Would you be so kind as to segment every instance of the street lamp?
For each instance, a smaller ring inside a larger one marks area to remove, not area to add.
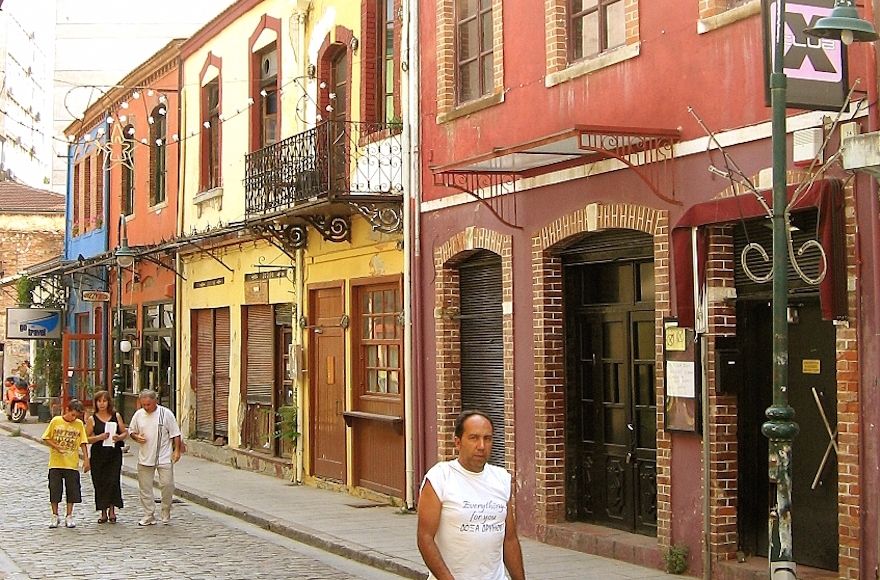
[[[116,343],[121,352],[113,353],[115,358],[114,373],[112,381],[117,410],[122,411],[122,388],[123,384],[122,369],[122,353],[131,351],[131,346],[129,342],[127,351],[123,347],[123,343],[127,343],[122,336],[123,329],[122,300],[122,270],[133,266],[137,254],[128,246],[127,233],[127,226],[124,215],[120,215],[119,222],[119,232],[120,240],[117,248],[114,253],[117,266],[117,298]]]
[[[774,580],[796,580],[796,567],[792,559],[791,470],[792,444],[799,428],[794,419],[794,410],[788,405],[788,321],[787,317],[788,297],[788,256],[786,207],[787,203],[786,102],[787,79],[784,70],[785,40],[785,0],[776,0],[776,32],[774,43],[773,71],[770,76],[772,119],[772,196],[773,200],[772,223],[773,228],[772,299],[773,359],[773,403],[766,411],[767,420],[762,427],[762,432],[769,440],[769,481],[776,486],[775,504],[770,511],[770,577]],[[871,24],[859,18],[853,0],[835,0],[835,5],[830,15],[817,21],[815,26],[804,31],[808,35],[840,40],[847,45],[854,41],[861,42],[878,40],[878,36]]]

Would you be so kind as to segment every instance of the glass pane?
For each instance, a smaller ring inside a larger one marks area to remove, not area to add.
[[[587,57],[595,55],[600,52],[598,29],[599,25],[598,12],[594,12],[583,17],[582,31],[581,29],[579,36],[581,40],[582,52],[582,57]]]
[[[457,0],[456,5],[456,15],[459,21],[469,16],[475,15],[477,11],[477,0]]]
[[[635,335],[633,338],[635,349],[635,358],[641,360],[653,360],[655,343],[654,340],[654,326],[653,322],[647,321],[642,321],[634,324],[633,330]]]
[[[642,406],[649,406],[655,404],[654,395],[654,382],[653,365],[644,364],[636,366],[635,375],[636,384],[635,389],[637,399],[636,404]]]
[[[603,325],[603,346],[604,350],[603,355],[605,359],[623,359],[626,355],[625,328],[621,322],[605,322]]]
[[[594,430],[594,406],[592,402],[585,401],[581,403],[582,413],[581,421],[582,429],[582,440],[590,442],[595,439]]]
[[[390,371],[388,374],[388,382],[389,380],[388,388],[388,392],[392,394],[400,394],[399,377],[399,371]]]
[[[373,292],[374,297],[373,300],[373,313],[381,313],[385,311],[385,308],[383,300],[383,294],[381,291]]]
[[[482,25],[480,44],[481,44],[481,52],[487,52],[492,50],[493,44],[493,20],[491,11],[480,15],[481,26]]]
[[[639,292],[638,301],[653,301],[654,299],[655,284],[654,277],[654,266],[653,262],[646,262],[638,265],[639,271]]]
[[[383,393],[388,393],[388,379],[386,370],[377,370],[378,384],[378,392]]]
[[[145,307],[144,312],[145,317],[144,324],[144,328],[150,328],[155,329],[159,328],[159,306],[157,305]]]
[[[123,329],[135,329],[137,326],[137,313],[133,310],[123,310]]]
[[[365,348],[366,354],[366,367],[376,367],[378,364],[378,346],[372,345]]]
[[[387,347],[384,345],[379,345],[375,348],[377,349],[378,360],[376,366],[383,367],[387,367]]]
[[[391,368],[400,368],[399,351],[399,347],[395,345],[390,345],[388,348],[388,366]]]
[[[373,312],[372,305],[372,292],[363,292],[363,312],[368,314]]]
[[[638,430],[638,439],[637,443],[638,447],[643,448],[652,449],[656,448],[656,409],[645,409],[638,412],[639,421]]]
[[[626,41],[625,22],[625,2],[620,0],[607,7],[606,12],[606,24],[607,44],[606,49],[624,45]]]
[[[619,375],[618,370],[619,365],[612,363],[603,365],[604,392],[603,396],[605,402],[612,403],[620,403],[619,388],[619,383],[618,379]]]
[[[373,338],[373,318],[368,316],[363,318],[363,324],[362,339],[369,339]]]
[[[583,28],[584,24],[582,16],[572,19],[571,27],[572,51],[572,60],[578,60],[582,59],[584,55],[583,38]]]
[[[378,374],[376,370],[372,370],[367,372],[367,392],[378,392]]]
[[[479,40],[478,23],[475,18],[459,24],[459,51],[458,60],[462,61],[478,57],[480,47]]]
[[[394,339],[395,337],[396,324],[395,323],[395,316],[384,316],[384,334],[383,338],[388,339]]]
[[[480,59],[482,76],[481,81],[481,87],[479,87],[480,96],[490,93],[493,86],[493,68],[494,64],[493,57],[490,53],[489,55],[485,56]]]
[[[604,414],[605,443],[618,444],[627,444],[629,438],[625,420],[625,414],[623,408],[611,408],[605,407]]]
[[[162,307],[162,328],[174,328],[174,319],[173,310],[170,305],[166,305]]]
[[[460,67],[459,74],[459,100],[463,102],[473,100],[478,97],[478,65],[477,61],[473,61]]]

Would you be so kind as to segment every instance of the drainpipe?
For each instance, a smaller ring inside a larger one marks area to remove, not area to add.
[[[420,67],[418,45],[419,1],[412,0],[407,13],[407,59],[401,63],[406,65],[409,81],[407,85],[407,114],[408,120],[403,136],[405,142],[403,150],[410,155],[409,163],[404,165],[408,170],[403,211],[404,267],[404,315],[407,322],[404,329],[405,351],[404,363],[405,465],[405,500],[407,509],[415,509],[415,424],[416,416],[414,412],[417,386],[413,376],[422,376],[414,371],[420,357],[420,347],[414,339],[415,331],[420,330],[419,308],[414,309],[413,304],[418,305],[419,232],[420,165],[419,152],[420,119],[418,114],[419,106],[419,71]]]
[[[304,316],[304,263],[304,249],[296,249],[295,281],[296,320],[293,321],[296,348],[294,354],[296,358],[296,381],[297,387],[296,396],[298,428],[301,432],[305,420],[304,416],[303,373],[303,342],[304,330],[299,323],[299,319]],[[296,458],[295,473],[295,481],[299,483],[303,481],[304,464],[303,453],[303,443],[304,435],[300,432],[294,453]]]
[[[177,212],[177,218],[176,235],[183,236],[184,212],[183,193],[186,189],[186,139],[182,137],[185,133],[183,129],[185,125],[185,89],[183,79],[183,59],[178,56],[178,81],[177,108],[177,133],[181,138],[177,141],[178,155]],[[183,346],[181,313],[183,312],[183,292],[178,290],[182,283],[180,279],[176,278],[174,295],[175,339],[175,353],[178,358],[175,362],[176,369],[174,373],[177,398],[177,416],[181,423],[185,413],[186,421],[186,428],[189,435],[195,434],[195,430],[191,420],[190,408],[184,405],[183,389],[180,383],[180,373],[181,363],[179,356]],[[185,276],[184,268],[185,264],[178,250],[175,254],[175,271]],[[189,348],[193,348],[191,339]]]
[[[703,482],[703,533],[704,537],[703,562],[703,580],[710,580],[712,576],[712,565],[710,524],[711,490],[710,436],[709,419],[710,406],[709,401],[709,388],[708,364],[709,360],[708,345],[708,338],[707,334],[701,334],[700,339],[701,384],[702,412],[703,463],[704,467]]]

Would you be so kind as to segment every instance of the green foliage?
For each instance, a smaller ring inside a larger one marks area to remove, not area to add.
[[[664,569],[667,573],[679,575],[684,573],[688,567],[688,558],[689,550],[687,544],[682,543],[668,548],[663,552]]]
[[[38,281],[25,276],[20,277],[16,283],[17,299],[18,305],[29,305],[33,304],[33,291],[38,287]]]
[[[276,428],[275,435],[280,438],[289,440],[295,446],[299,438],[297,409],[296,405],[281,406],[276,413],[278,420],[275,424]]]

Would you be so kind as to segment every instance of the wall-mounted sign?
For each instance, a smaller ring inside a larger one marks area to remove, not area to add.
[[[802,374],[812,374],[816,375],[821,374],[821,360],[817,359],[803,359],[802,362]]]
[[[61,310],[37,308],[7,308],[7,325],[6,334],[8,339],[60,339],[62,330],[61,319],[62,314]]]
[[[82,290],[82,300],[89,302],[106,302],[110,300],[110,293],[106,291]]]
[[[677,325],[677,319],[664,319],[665,412],[666,430],[699,433],[700,425],[700,383],[699,350],[694,340],[694,331]]]
[[[211,279],[196,281],[193,284],[193,288],[203,288],[221,285],[225,284],[225,278],[223,277]]]

